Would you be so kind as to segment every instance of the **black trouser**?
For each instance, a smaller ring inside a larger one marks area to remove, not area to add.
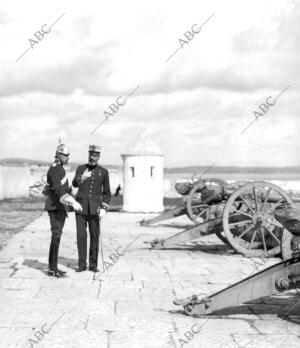
[[[87,250],[87,222],[89,227],[90,240],[89,257],[89,268],[93,269],[97,268],[100,232],[99,219],[98,215],[84,215],[76,213],[77,240],[78,254],[78,268],[86,268]]]
[[[67,214],[65,211],[59,210],[55,210],[53,211],[48,211],[48,212],[50,219],[51,230],[52,234],[49,253],[49,269],[54,270],[58,269],[57,268],[58,256],[60,241],[61,236],[65,221]]]

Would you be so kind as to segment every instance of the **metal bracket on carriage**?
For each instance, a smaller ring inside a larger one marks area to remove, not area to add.
[[[174,304],[183,306],[185,313],[192,316],[200,316],[209,314],[227,308],[244,304],[262,297],[270,296],[287,291],[300,288],[300,258],[293,258],[271,266],[226,288],[208,296],[200,298],[198,296],[194,295],[188,298],[179,300],[177,299],[173,301]]]
[[[158,248],[159,249],[164,246],[165,240],[166,239],[155,239],[152,241],[144,241],[144,244],[151,244],[151,247],[154,249]]]
[[[176,298],[173,300],[173,304],[183,306],[199,304],[204,304],[212,301],[211,300],[211,299],[207,297],[207,294],[203,294],[195,295],[195,294],[191,296],[186,298],[180,299]],[[199,298],[200,295],[204,295],[203,297]]]

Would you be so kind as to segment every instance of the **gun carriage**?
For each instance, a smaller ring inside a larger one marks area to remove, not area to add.
[[[140,221],[141,226],[149,226],[153,224],[186,214],[190,220],[197,224],[201,222],[209,220],[211,210],[211,206],[207,205],[205,202],[201,201],[201,190],[203,189],[203,185],[205,185],[211,189],[213,189],[221,185],[227,185],[225,181],[221,179],[217,178],[206,178],[197,180],[194,175],[190,180],[181,181],[176,183],[175,186],[176,191],[181,195],[181,202],[178,204],[174,204],[174,207],[166,210],[162,213],[155,217],[147,220]],[[236,184],[238,185],[246,182],[237,182]],[[180,201],[180,199],[176,199],[176,203]]]
[[[181,305],[187,315],[198,316],[206,315],[212,313],[216,313],[221,310],[244,303],[248,303],[259,298],[275,295],[287,291],[298,289],[300,288],[300,210],[292,206],[278,206],[273,213],[276,219],[283,227],[282,240],[287,240],[292,247],[292,251],[289,259],[267,268],[236,283],[231,285],[224,289],[208,296],[193,295],[185,299],[176,299],[172,302],[177,305]],[[289,310],[284,316],[285,317],[295,308],[299,302],[299,299]]]
[[[280,207],[290,206],[294,202],[299,202],[300,199],[296,197],[291,197],[288,193],[278,186],[272,183],[262,181],[250,182],[237,182],[233,184],[228,184],[225,180],[212,178],[201,180],[191,186],[187,196],[185,208],[190,218],[197,224],[186,229],[166,239],[157,239],[151,242],[152,247],[156,249],[161,249],[182,244],[207,235],[215,233],[223,242],[229,245],[237,252],[247,257],[258,257],[262,256],[271,257],[282,253],[284,259],[290,258],[291,253],[291,237],[282,239],[284,228],[274,217],[274,211]]]

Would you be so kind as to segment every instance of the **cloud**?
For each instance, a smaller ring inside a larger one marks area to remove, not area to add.
[[[3,77],[3,81],[0,86],[0,96],[17,95],[22,93],[39,92],[67,95],[71,94],[77,89],[83,89],[87,94],[100,95],[113,94],[107,81],[113,69],[103,53],[111,48],[111,44],[91,48],[89,52],[83,53],[75,60],[59,64],[55,66],[37,67],[21,74],[16,71],[10,71],[5,73]]]
[[[88,143],[96,143],[104,147],[103,159],[108,163],[120,163],[120,155],[131,141],[145,130],[160,144],[165,155],[166,165],[209,165],[215,161],[220,165],[267,165],[300,164],[293,150],[300,151],[298,143],[300,102],[298,97],[299,53],[299,8],[294,1],[275,0],[266,4],[256,0],[243,2],[229,1],[225,3],[215,0],[210,3],[192,2],[183,8],[180,2],[162,3],[158,1],[148,3],[135,2],[132,7],[120,1],[102,4],[101,12],[94,1],[84,9],[80,1],[66,2],[66,14],[51,33],[16,64],[16,56],[28,42],[28,37],[45,21],[59,16],[60,2],[45,4],[45,8],[37,7],[38,2],[31,2],[15,14],[9,4],[4,10],[10,15],[11,22],[0,22],[4,38],[0,85],[0,135],[4,145],[0,150],[0,157],[26,157],[46,159],[52,154],[60,134],[72,150],[72,160],[85,161]],[[215,10],[216,14],[197,35],[167,63],[166,59],[179,43],[178,39],[195,23],[203,22]],[[268,96],[277,96],[290,83],[290,88],[267,113],[242,136],[241,132],[253,118],[253,113]],[[116,113],[94,133],[89,134],[104,118],[104,114],[120,95],[124,97],[138,85],[142,85]]]

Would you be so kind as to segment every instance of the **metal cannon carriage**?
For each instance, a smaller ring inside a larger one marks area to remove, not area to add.
[[[174,207],[166,210],[157,216],[153,218],[146,220],[139,221],[142,226],[147,226],[186,214],[189,218],[192,221],[196,224],[205,221],[209,219],[212,207],[201,200],[201,191],[205,185],[209,190],[213,190],[221,186],[230,186],[224,180],[217,178],[207,178],[198,180],[193,177],[192,179],[179,182],[176,183],[175,186],[176,191],[181,195],[181,200],[180,204],[174,205]],[[246,183],[246,181],[238,181],[230,185],[231,189],[236,189]],[[179,198],[176,203],[180,201]]]
[[[238,305],[245,304],[257,299],[282,293],[292,290],[297,291],[300,289],[300,209],[293,206],[282,206],[276,208],[274,215],[284,228],[281,239],[290,238],[292,252],[289,259],[271,266],[221,290],[209,295],[193,295],[187,298],[173,300],[174,304],[183,306],[184,312],[188,315],[197,316],[201,316],[213,313],[217,314],[219,312]],[[299,313],[296,307],[300,302],[296,300],[295,304],[289,308],[283,317],[287,317],[294,308],[294,313]]]
[[[289,206],[296,202],[300,202],[300,198],[291,196],[280,187],[272,183],[262,181],[250,182],[237,182],[233,184],[228,184],[225,180],[212,178],[210,179],[203,179],[192,185],[191,189],[188,194],[185,208],[190,218],[197,224],[186,229],[166,239],[157,239],[151,242],[152,247],[156,249],[161,249],[182,244],[207,235],[215,233],[223,242],[229,245],[236,251],[247,257],[258,257],[262,256],[271,257],[281,253],[284,260],[290,258],[291,254],[291,237],[289,233],[285,233],[285,238],[283,239],[284,227],[274,218],[274,211],[280,207]]]

